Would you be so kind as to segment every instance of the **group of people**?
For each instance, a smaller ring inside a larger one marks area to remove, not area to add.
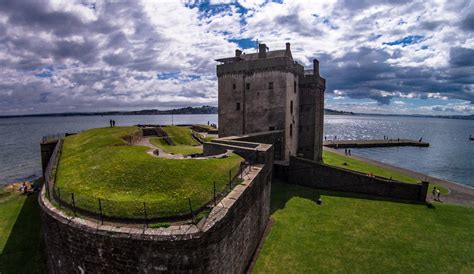
[[[115,127],[116,121],[114,120],[110,120],[109,123],[110,123],[110,127]]]
[[[436,201],[440,201],[438,202],[442,201],[440,199],[440,190],[438,188],[434,187],[432,191],[432,198]]]
[[[351,150],[346,148],[345,150],[345,154],[346,156],[350,156],[351,154]]]

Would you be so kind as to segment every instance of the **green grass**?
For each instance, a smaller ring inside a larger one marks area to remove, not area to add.
[[[176,145],[180,145],[197,146],[201,144],[195,140],[192,136],[192,131],[191,129],[187,127],[175,126],[165,126],[167,127],[163,127],[163,129],[173,141]]]
[[[177,154],[187,155],[201,153],[203,152],[202,146],[179,145],[173,146],[168,145],[162,137],[152,137],[154,138],[150,138],[150,142],[154,145],[161,148],[166,152],[168,153]]]
[[[432,208],[422,205],[405,204],[392,202],[333,196],[338,193],[325,192],[305,187],[278,183],[273,183],[271,197],[272,217],[274,224],[264,243],[254,269],[254,273],[439,273],[474,273],[474,208],[445,204],[437,204]],[[314,202],[319,195],[323,201],[323,205],[319,206]]]
[[[45,273],[45,264],[44,245],[42,239],[40,216],[40,210],[37,201],[38,196],[35,194],[29,196],[21,195],[17,192],[10,192],[0,189],[0,273]]]
[[[126,217],[143,217],[143,202],[147,203],[148,217],[165,217],[189,213],[188,197],[190,198],[194,209],[198,209],[212,199],[213,191],[213,184],[215,180],[218,191],[222,190],[228,182],[230,170],[234,175],[238,170],[242,158],[234,154],[226,159],[207,159],[203,160],[187,159],[165,159],[151,156],[146,153],[149,147],[133,146],[128,146],[120,137],[138,130],[134,127],[117,127],[93,129],[66,138],[58,169],[56,185],[60,188],[61,197],[66,201],[70,201],[70,193],[74,193],[76,205],[89,210],[98,211],[98,198],[102,198],[102,207],[106,215]]]
[[[394,179],[402,182],[411,183],[419,183],[420,180],[410,176],[403,174],[399,172],[380,167],[349,157],[325,150],[323,150],[323,162],[329,165],[365,173],[372,173],[377,176]],[[429,195],[435,186],[440,189],[441,194],[446,194],[449,192],[447,188],[434,184],[430,183],[430,187],[428,191]],[[346,165],[343,164],[346,163]]]
[[[163,138],[159,137],[152,138],[150,139],[151,143],[163,149],[167,153],[187,155],[199,153],[202,153],[203,151],[202,147],[199,142],[195,140],[192,136],[192,131],[189,127],[175,126],[167,126],[162,128],[175,143],[175,146],[171,146],[166,143]]]

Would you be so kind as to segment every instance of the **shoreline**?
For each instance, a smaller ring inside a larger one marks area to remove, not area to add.
[[[402,173],[420,180],[425,180],[442,186],[448,188],[449,192],[447,195],[442,195],[441,198],[442,202],[445,202],[455,204],[467,205],[474,206],[474,188],[470,186],[463,185],[459,183],[452,182],[442,179],[434,177],[418,172],[378,161],[363,157],[359,156],[351,155],[352,156],[347,156],[364,162],[378,166],[383,168],[388,169]],[[322,149],[342,155],[346,156],[343,151],[326,147]],[[427,201],[433,201],[429,192],[427,195]]]

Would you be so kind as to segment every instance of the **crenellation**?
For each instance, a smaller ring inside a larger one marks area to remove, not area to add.
[[[273,145],[282,150],[275,159],[288,161],[290,156],[300,155],[305,158],[320,161],[322,157],[322,146],[325,80],[320,77],[319,66],[319,61],[314,58],[312,71],[305,71],[303,66],[293,60],[290,43],[286,43],[284,50],[269,51],[265,44],[260,44],[258,52],[249,54],[242,53],[236,58],[230,58],[216,59],[222,63],[217,66],[218,86],[219,121],[219,137],[236,136],[275,130],[284,130],[283,138]]]

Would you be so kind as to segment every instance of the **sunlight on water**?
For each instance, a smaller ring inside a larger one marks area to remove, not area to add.
[[[405,147],[391,148],[353,149],[353,154],[392,164],[452,181],[474,186],[474,142],[467,141],[469,134],[474,134],[474,121],[462,120],[404,117],[358,116],[348,116],[326,115],[324,133],[329,139],[333,138],[353,140],[358,139],[383,139],[384,134],[390,138],[405,138],[417,140],[421,137],[432,145],[428,148]],[[175,124],[217,123],[217,115],[143,115],[137,116],[102,116],[66,117],[45,117],[0,119],[0,184],[40,175],[41,168],[39,143],[42,136],[52,134],[67,132],[75,132],[90,128],[107,126],[110,119],[115,119],[118,125],[153,124],[171,124],[172,119]]]

